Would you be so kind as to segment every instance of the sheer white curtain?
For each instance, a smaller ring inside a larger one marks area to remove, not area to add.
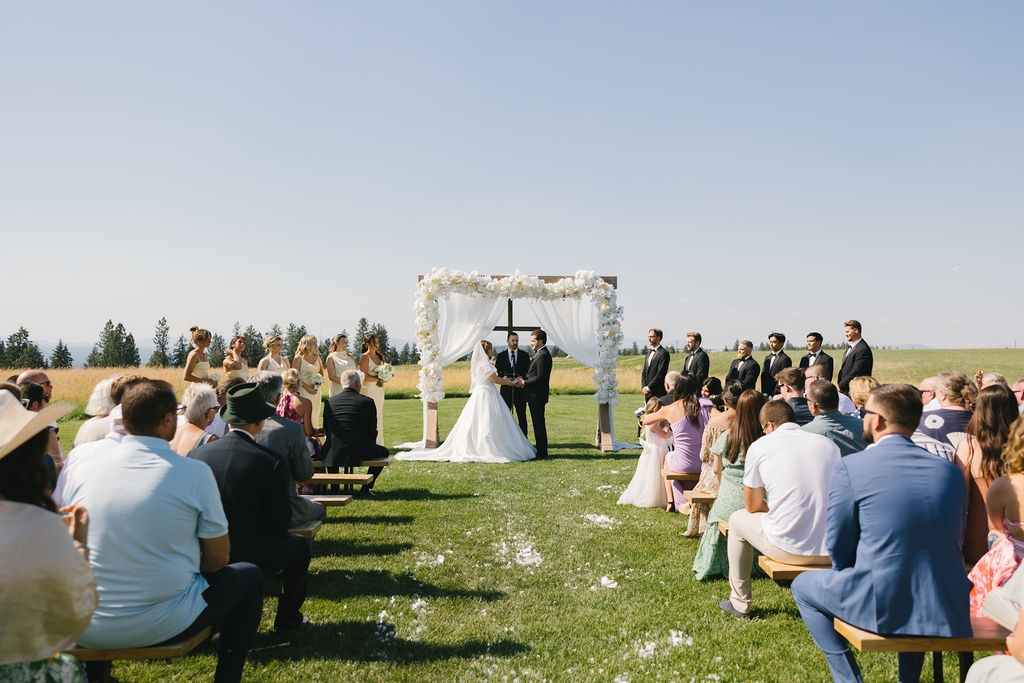
[[[443,368],[473,350],[473,344],[487,337],[499,319],[501,311],[507,299],[453,294],[438,300],[438,333],[436,337],[436,343],[439,354],[440,364]],[[420,442],[400,444],[396,448],[423,448],[427,438],[427,403],[423,401],[423,436]]]

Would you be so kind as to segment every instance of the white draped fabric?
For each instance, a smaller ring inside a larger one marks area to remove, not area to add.
[[[590,296],[582,296],[576,299],[530,300],[530,306],[537,317],[541,328],[548,333],[550,344],[556,345],[577,361],[589,367],[596,367],[598,360],[598,350],[597,340],[598,326],[596,305]]]

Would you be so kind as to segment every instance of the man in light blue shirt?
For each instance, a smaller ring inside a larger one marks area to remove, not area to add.
[[[842,456],[863,450],[867,447],[863,440],[863,422],[858,418],[842,414],[838,409],[839,403],[839,393],[835,385],[824,380],[814,380],[807,388],[807,404],[814,419],[802,427],[806,431],[824,436],[837,445]]]
[[[63,496],[66,504],[86,506],[90,516],[90,562],[97,579],[99,602],[91,623],[78,642],[85,647],[107,649],[151,646],[179,636],[191,635],[214,623],[220,625],[221,637],[216,681],[240,681],[245,658],[259,624],[262,607],[262,572],[254,565],[243,563],[227,565],[229,554],[228,525],[214,476],[206,464],[177,455],[168,447],[177,425],[177,402],[173,389],[166,382],[149,380],[129,386],[122,400],[122,414],[126,435],[120,444],[98,457],[83,461],[68,478]]]

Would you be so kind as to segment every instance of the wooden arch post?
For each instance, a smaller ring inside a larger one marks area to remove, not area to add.
[[[602,402],[598,407],[598,419],[595,444],[603,452],[611,452],[615,449],[612,430],[610,405]],[[440,443],[438,421],[438,402],[427,402],[425,417],[425,448],[436,448]],[[507,324],[503,326],[496,326],[492,331],[519,332],[530,332],[541,328],[537,326],[521,325],[515,325],[513,314],[513,301],[510,297],[507,301]],[[537,276],[539,280],[551,284],[573,276]],[[617,276],[601,276],[602,280],[617,289]],[[493,280],[501,280],[509,275],[490,275]],[[424,276],[419,274],[418,281],[422,280]]]

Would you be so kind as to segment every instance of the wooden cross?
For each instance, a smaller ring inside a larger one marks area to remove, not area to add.
[[[611,413],[609,404],[599,404],[599,411],[596,441],[595,445],[605,452],[614,451],[614,446],[611,431]],[[436,448],[439,444],[439,435],[437,417],[438,403],[427,402],[425,447],[430,448]],[[496,326],[493,331],[504,331],[508,333],[520,331],[531,331],[542,329],[538,326],[515,325],[513,317],[513,301],[510,297],[507,302],[507,324],[503,326]],[[536,276],[543,282],[551,284],[573,276]],[[617,289],[617,276],[601,276],[602,280]],[[498,280],[508,277],[508,275],[491,275],[492,279]],[[419,274],[418,281],[422,280],[424,276]]]

